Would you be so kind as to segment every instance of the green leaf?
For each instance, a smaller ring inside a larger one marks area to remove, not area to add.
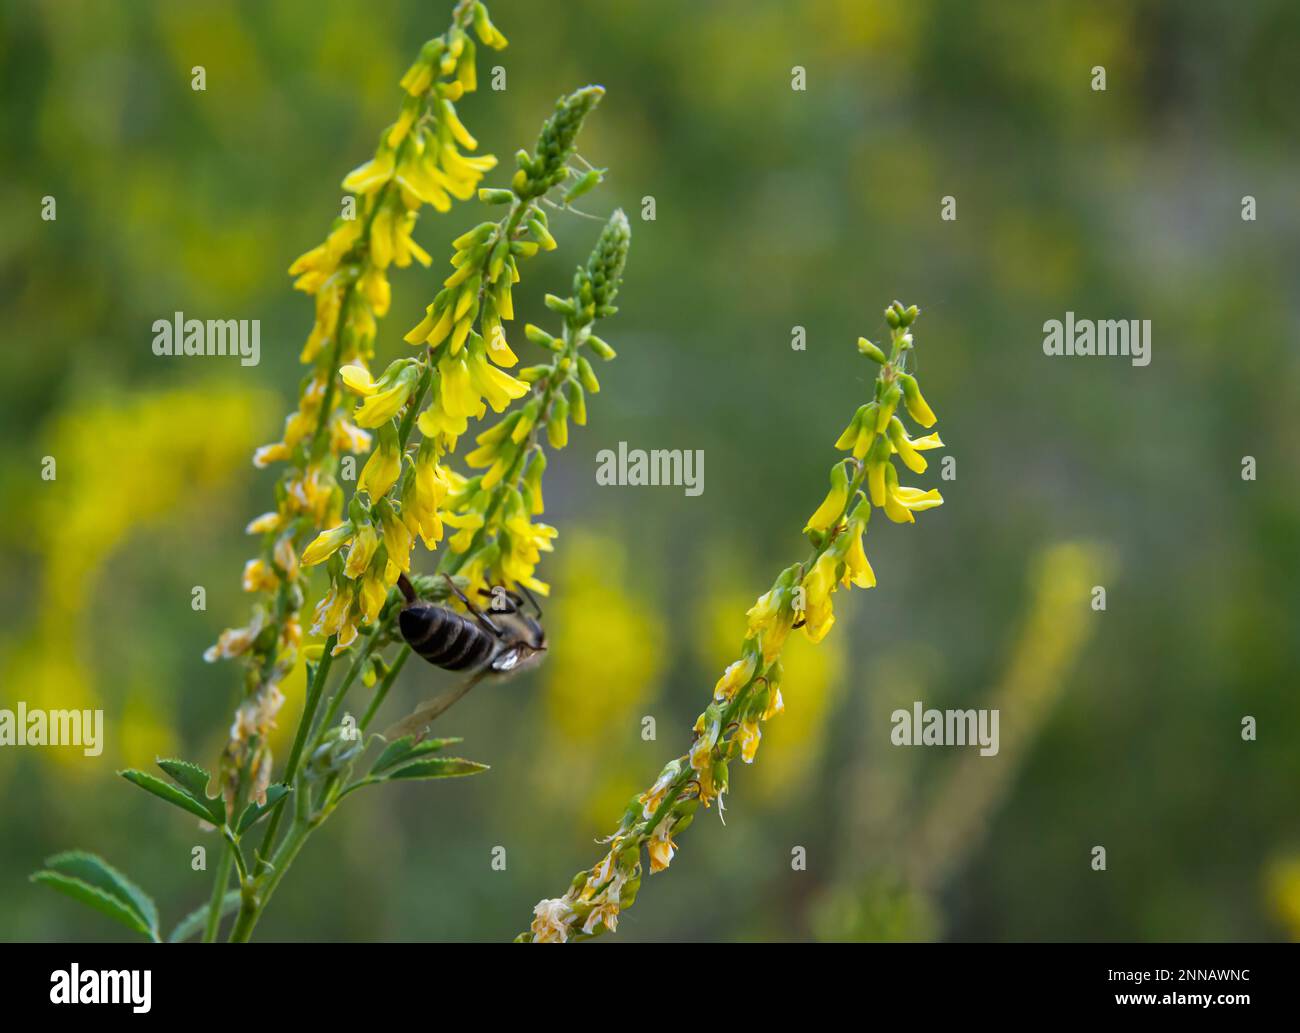
[[[46,861],[48,868],[31,875],[32,881],[45,884],[110,916],[155,941],[159,940],[157,911],[153,900],[137,885],[97,855],[81,851],[70,851],[49,857]]]
[[[369,774],[374,776],[397,765],[440,750],[445,746],[462,742],[462,738],[445,738],[429,739],[417,744],[413,744],[413,737],[407,736],[390,743],[376,760]]]
[[[224,798],[219,797],[210,797],[207,792],[207,788],[211,781],[211,775],[207,770],[191,762],[179,759],[156,759],[158,766],[180,785],[190,797],[207,809],[212,816],[213,823],[219,826],[224,823],[226,819]]]
[[[476,774],[489,769],[487,765],[461,758],[430,758],[405,765],[380,777],[384,781],[403,779],[426,779],[464,776]]]
[[[133,769],[118,772],[122,777],[164,800],[210,823],[220,824],[224,817],[218,818],[209,808],[181,790],[149,774]]]
[[[275,807],[291,790],[288,786],[281,784],[275,784],[268,787],[266,791],[266,805],[252,803],[247,806],[238,821],[235,829],[236,835],[242,835]]]
[[[205,928],[211,906],[205,903],[194,910],[178,923],[166,939],[168,943],[184,942]],[[220,910],[222,919],[237,911],[241,903],[241,890],[235,889],[227,892],[221,901]]]

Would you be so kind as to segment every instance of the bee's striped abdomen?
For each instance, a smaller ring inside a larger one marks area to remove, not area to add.
[[[400,629],[405,640],[425,660],[446,670],[458,671],[482,665],[489,661],[496,647],[497,639],[473,620],[445,607],[434,605],[413,605],[402,610],[399,616]]]

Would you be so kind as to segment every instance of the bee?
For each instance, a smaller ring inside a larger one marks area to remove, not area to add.
[[[439,604],[419,599],[405,575],[399,578],[399,586],[407,601],[398,618],[401,635],[414,652],[430,663],[449,671],[472,671],[463,684],[419,705],[413,713],[387,730],[384,737],[390,741],[412,734],[419,741],[427,725],[486,678],[501,678],[538,665],[546,650],[546,635],[540,623],[541,611],[533,595],[523,588],[536,617],[523,612],[524,598],[500,585],[480,592],[490,597],[491,616],[479,609],[448,576],[447,585],[467,609],[465,615]]]

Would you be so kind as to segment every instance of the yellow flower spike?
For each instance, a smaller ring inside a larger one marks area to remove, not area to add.
[[[831,527],[839,518],[848,500],[848,478],[844,463],[837,463],[830,472],[831,489],[821,504],[809,519],[804,529],[804,534],[811,530],[824,531]]]
[[[344,522],[336,527],[320,532],[304,551],[302,557],[303,566],[310,566],[322,562],[351,540],[354,530],[352,522]]]
[[[378,534],[372,524],[363,523],[357,531],[347,557],[344,568],[345,576],[354,580],[364,574],[376,552],[379,544]]]
[[[379,444],[366,463],[356,485],[358,492],[367,492],[372,500],[377,500],[385,496],[401,474],[401,454],[395,429],[390,421],[382,426],[379,431]]]
[[[737,736],[741,749],[741,756],[744,762],[748,764],[752,763],[761,740],[762,734],[757,721],[753,719],[747,719],[741,723]]]
[[[805,593],[804,608],[805,634],[814,643],[821,641],[829,631],[835,620],[830,596],[837,586],[836,569],[840,559],[830,550],[826,550],[818,559],[801,583]]]
[[[389,387],[377,390],[363,401],[354,414],[354,420],[360,428],[375,428],[392,419],[400,411],[407,401],[418,379],[418,369],[413,366],[406,366],[398,373]]]
[[[927,429],[934,425],[937,419],[925,400],[914,377],[908,374],[900,373],[898,378],[902,386],[903,398],[909,414],[918,424]]]
[[[734,662],[728,666],[715,685],[714,692],[714,699],[729,701],[734,698],[737,692],[749,683],[755,673],[755,659],[750,655]]]

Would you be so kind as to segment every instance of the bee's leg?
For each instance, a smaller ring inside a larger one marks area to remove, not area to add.
[[[490,600],[489,607],[493,612],[516,613],[521,603],[517,596],[500,585],[489,588],[480,588],[478,594]]]
[[[530,590],[520,582],[517,587],[524,595],[535,611],[536,617],[540,620],[542,616],[542,611],[536,599]]]
[[[444,573],[446,579],[450,589],[465,606],[469,613],[494,636],[501,638],[504,634],[500,627],[495,624],[463,593],[450,576]]]

